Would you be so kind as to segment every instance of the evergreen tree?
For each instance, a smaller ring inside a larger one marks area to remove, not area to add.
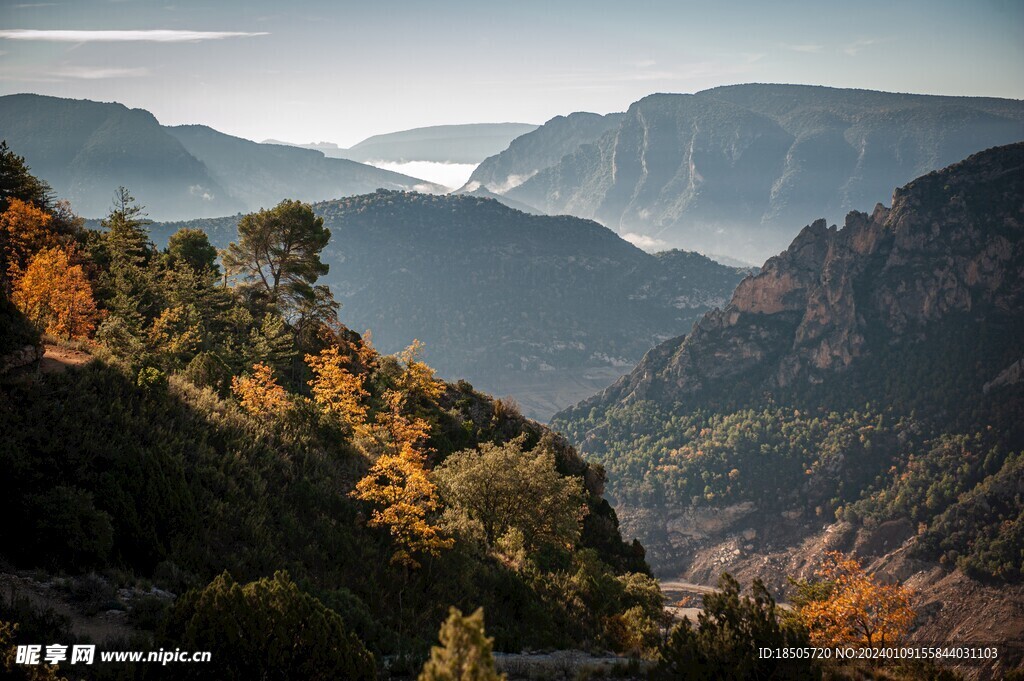
[[[224,264],[229,274],[241,277],[246,284],[259,290],[291,320],[302,304],[315,301],[317,296],[313,286],[320,276],[327,273],[329,267],[320,260],[320,254],[332,235],[323,225],[323,218],[315,216],[310,205],[298,201],[284,200],[274,208],[245,215],[238,223],[238,241],[230,244],[224,256]]]
[[[111,259],[116,264],[130,265],[136,267],[141,267],[148,263],[153,253],[153,245],[149,238],[147,226],[151,222],[145,218],[144,208],[138,204],[126,188],[122,186],[115,193],[111,213],[100,223],[108,230],[106,238]]]
[[[189,592],[175,602],[163,634],[169,642],[184,649],[211,651],[211,661],[206,664],[183,665],[174,671],[185,678],[249,681],[256,679],[294,679],[332,681],[340,679],[373,681],[376,677],[374,660],[359,640],[348,630],[340,616],[311,595],[302,592],[285,571],[241,586],[225,571],[203,589]]]
[[[820,672],[806,659],[796,660],[762,659],[758,653],[758,647],[805,647],[809,645],[806,631],[793,625],[780,623],[775,602],[759,579],[754,581],[751,596],[740,596],[740,584],[727,573],[722,573],[717,592],[704,596],[704,608],[699,617],[696,629],[685,619],[672,630],[668,640],[659,653],[659,661],[651,675],[653,679],[707,681],[739,681],[747,679],[807,680],[820,678]]]
[[[419,681],[504,681],[506,675],[497,673],[492,652],[494,639],[485,636],[483,608],[479,608],[471,615],[465,616],[456,607],[451,607],[448,618],[442,625],[439,632],[440,645],[432,648],[430,658],[425,664],[419,676]]]
[[[216,275],[219,270],[216,263],[217,250],[210,242],[206,233],[198,229],[182,228],[169,237],[167,252],[172,264],[182,263],[198,273],[208,269]]]
[[[0,213],[8,210],[10,199],[19,199],[43,209],[47,208],[51,201],[51,189],[47,183],[32,175],[23,157],[18,155],[9,149],[6,140],[1,140],[0,145]]]

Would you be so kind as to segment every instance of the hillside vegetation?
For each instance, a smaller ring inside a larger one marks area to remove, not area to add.
[[[339,317],[351,328],[371,331],[375,345],[384,352],[398,352],[416,338],[425,343],[424,358],[445,377],[463,378],[491,394],[514,396],[528,416],[546,419],[556,411],[603,388],[637,362],[648,348],[664,339],[687,331],[701,313],[724,302],[742,277],[742,271],[721,265],[697,254],[677,250],[651,256],[596,223],[567,216],[555,217],[527,215],[488,199],[381,191],[372,194],[316,204],[312,208],[333,234],[322,257],[332,268],[323,278],[342,305]],[[215,245],[222,247],[235,238],[238,217],[153,226],[154,238],[161,244],[181,226],[205,231]]]
[[[372,678],[387,654],[393,670],[418,669],[448,607],[485,608],[497,649],[565,647],[623,650],[654,645],[663,600],[645,565],[642,547],[622,542],[613,510],[602,498],[603,471],[584,462],[563,439],[464,382],[443,383],[419,357],[419,342],[396,356],[383,354],[337,321],[331,292],[317,281],[327,270],[319,254],[331,234],[307,205],[292,200],[242,219],[238,236],[219,264],[205,233],[181,229],[161,252],[152,245],[140,208],[123,188],[101,231],[83,230],[78,219],[57,220],[47,193],[15,186],[3,195],[3,310],[57,340],[79,343],[96,357],[84,366],[54,373],[6,373],[0,398],[0,497],[2,560],[7,570],[72,577],[75,597],[97,609],[127,609],[144,632],[134,647],[212,649],[215,665],[197,672],[202,678],[253,678],[247,672],[274,670],[294,678]],[[13,643],[61,634],[48,614],[14,598],[4,602],[0,618],[22,623]],[[509,498],[546,510],[544,516],[490,506],[489,484],[504,484]],[[254,633],[275,626],[295,637],[292,645],[267,644]],[[5,152],[4,172],[29,176],[22,158]],[[79,297],[71,301],[61,294],[72,276],[81,276]],[[159,586],[144,602],[119,594]],[[224,287],[219,267],[229,268],[233,285]]]

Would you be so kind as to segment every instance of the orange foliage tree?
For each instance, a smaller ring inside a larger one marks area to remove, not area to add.
[[[44,249],[57,247],[60,242],[58,235],[51,229],[52,215],[32,204],[13,197],[9,202],[7,210],[0,214],[0,281],[9,293],[11,282],[19,278],[33,255]]]
[[[434,370],[425,363],[419,360],[424,344],[418,340],[414,340],[410,346],[396,356],[403,369],[397,380],[397,388],[404,393],[435,400],[444,392],[445,386],[443,382],[436,379]]]
[[[363,387],[363,376],[351,370],[352,359],[342,354],[336,344],[323,349],[318,355],[308,354],[304,359],[315,377],[308,382],[315,402],[327,413],[336,417],[349,428],[362,428],[368,409],[362,400],[369,395]]]
[[[828,552],[822,565],[815,573],[821,582],[806,586],[806,593],[814,593],[813,597],[798,605],[798,615],[810,632],[811,641],[814,646],[839,646],[872,647],[898,644],[907,634],[916,615],[910,604],[910,591],[898,584],[883,584],[865,572],[859,562],[838,552]]]
[[[406,367],[397,381],[398,389],[385,390],[383,397],[386,408],[376,415],[375,422],[366,432],[381,449],[381,453],[366,476],[357,483],[353,496],[375,505],[368,525],[387,528],[399,547],[392,558],[392,562],[414,568],[420,566],[413,553],[437,555],[442,550],[450,548],[454,543],[430,518],[439,508],[437,491],[426,470],[427,450],[424,445],[430,431],[429,423],[425,419],[406,413],[409,396],[418,395],[435,398],[443,391],[443,383],[433,378],[433,369],[415,359],[420,344],[415,344],[398,358]]]
[[[285,389],[279,385],[273,375],[273,370],[264,363],[253,364],[252,374],[248,376],[232,376],[231,387],[232,392],[244,410],[255,416],[279,415],[288,409],[289,403]]]
[[[80,264],[72,264],[72,251],[55,247],[39,251],[29,262],[24,272],[15,282],[12,294],[12,300],[30,320],[47,333],[69,339],[76,338],[86,339],[94,332],[98,315],[91,286]]]

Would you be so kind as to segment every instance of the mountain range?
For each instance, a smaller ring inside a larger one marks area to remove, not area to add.
[[[1020,502],[1024,481],[1024,388],[1019,340],[1024,324],[1024,143],[986,150],[895,190],[890,209],[878,204],[871,213],[850,212],[841,230],[820,220],[805,227],[786,250],[740,283],[728,304],[705,315],[686,336],[679,336],[652,348],[634,370],[601,393],[555,416],[551,424],[569,434],[585,455],[607,466],[610,492],[626,531],[639,536],[656,571],[705,584],[723,570],[749,578],[760,577],[782,594],[790,588],[786,575],[808,575],[813,557],[829,550],[845,551],[916,590],[919,640],[1003,640],[1020,641],[1020,613],[1024,516]],[[992,602],[982,617],[970,603]]]
[[[426,344],[425,357],[443,376],[462,377],[495,394],[515,397],[527,415],[542,419],[602,388],[629,369],[652,344],[687,330],[700,313],[724,302],[742,276],[740,269],[723,266],[695,253],[673,251],[652,255],[634,247],[598,223],[567,216],[556,217],[528,215],[486,198],[379,191],[372,194],[314,204],[333,236],[322,257],[332,267],[324,279],[342,306],[340,317],[351,328],[371,330],[374,344],[384,352],[397,352],[417,338]],[[160,243],[181,226],[202,228],[219,247],[234,239],[237,218],[152,225],[153,237]]]
[[[1024,103],[1016,100],[915,95],[811,86],[750,84],[715,88],[693,94],[655,94],[633,103],[625,114],[560,116],[514,141],[509,149],[483,162],[467,183],[467,189],[482,188],[550,214],[564,213],[595,219],[623,234],[636,234],[653,248],[679,247],[759,262],[783,249],[795,235],[791,227],[820,217],[839,223],[848,211],[886,199],[892,188],[986,148],[1024,140]]]
[[[0,135],[61,198],[69,199],[78,213],[90,218],[104,215],[110,210],[110,197],[119,185],[127,186],[155,220],[187,219],[250,211],[274,205],[284,198],[312,201],[373,191],[378,188],[442,191],[440,186],[411,177],[343,159],[329,158],[316,151],[278,145],[260,144],[218,132],[206,126],[162,126],[150,112],[117,104],[23,94],[0,97]]]

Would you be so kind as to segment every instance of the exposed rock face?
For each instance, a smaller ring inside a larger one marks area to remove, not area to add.
[[[2,375],[16,369],[28,366],[39,361],[42,358],[43,350],[41,346],[27,345],[12,353],[0,357],[0,375]]]
[[[799,381],[818,383],[830,374],[843,371],[863,355],[870,334],[891,339],[911,333],[955,311],[969,311],[984,304],[1008,311],[1022,305],[1024,294],[1024,143],[985,151],[944,170],[923,177],[894,192],[892,210],[878,204],[872,214],[850,212],[843,229],[828,227],[822,219],[804,228],[785,252],[768,260],[759,272],[741,281],[727,307],[705,314],[688,337],[669,340],[648,353],[635,370],[599,395],[579,405],[583,413],[592,406],[640,399],[683,400],[714,384],[740,377],[760,381],[765,388],[785,387]],[[1014,208],[993,213],[985,208],[995,204]]]
[[[656,94],[638,100],[612,126],[592,114],[559,118],[516,140],[508,150],[484,162],[472,178],[492,191],[551,214],[567,213],[597,220],[621,233],[633,232],[661,240],[669,246],[723,254],[758,262],[784,248],[794,236],[794,228],[816,215],[838,223],[848,211],[886,200],[893,187],[991,146],[1024,140],[1024,105],[1015,100],[911,95],[807,86],[750,84],[717,88],[693,94]]]
[[[983,390],[986,394],[992,389],[1004,386],[1013,385],[1020,382],[1024,376],[1024,358],[1015,362],[1001,372],[991,381],[984,384]]]

